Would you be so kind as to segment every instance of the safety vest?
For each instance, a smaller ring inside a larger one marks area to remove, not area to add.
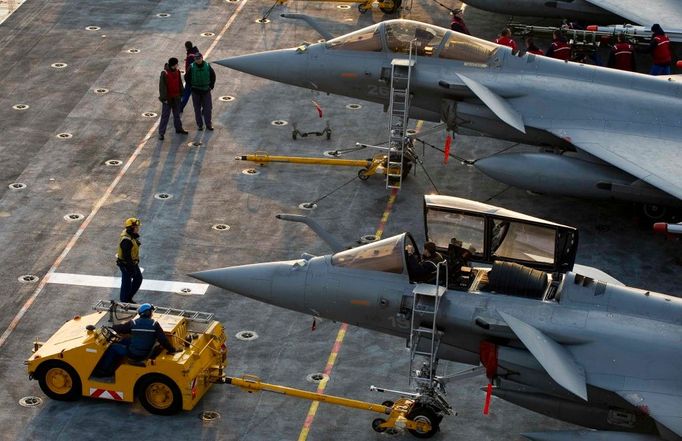
[[[614,45],[613,50],[614,55],[615,59],[613,67],[617,69],[629,71],[634,71],[632,60],[634,49],[632,45],[626,42],[621,42]]]
[[[672,57],[670,46],[670,42],[669,38],[665,35],[657,35],[652,38],[656,43],[653,53],[653,63],[660,65],[666,65],[670,64]]]
[[[173,70],[167,69],[169,70],[164,70],[166,77],[167,97],[170,98],[179,97],[181,94],[181,88],[180,73],[177,69]]]
[[[137,240],[128,234],[127,230],[124,229],[120,235],[120,239],[117,253],[117,257],[119,260],[123,260],[123,252],[121,247],[121,243],[125,240],[129,240],[132,244],[131,253],[131,257],[134,263],[139,263],[139,244]]]
[[[528,53],[536,55],[544,55],[544,52],[542,50],[538,49],[529,49],[531,50],[527,50],[527,54]]]
[[[516,42],[512,39],[508,37],[499,37],[495,42],[500,45],[511,47],[513,51],[517,50],[517,46]]]
[[[556,40],[552,42],[553,58],[564,60],[569,60],[571,56],[571,48],[569,44],[560,40]]]
[[[209,62],[203,61],[201,68],[195,62],[190,66],[191,72],[191,87],[199,90],[206,91],[210,90],[210,81]]]
[[[135,358],[145,358],[150,352],[156,342],[155,327],[156,321],[150,318],[140,317],[133,320],[131,328],[131,338],[128,350],[129,355]]]

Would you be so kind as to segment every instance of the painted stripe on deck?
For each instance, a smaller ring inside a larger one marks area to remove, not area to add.
[[[50,275],[54,274],[61,264],[100,209],[112,193],[120,181],[144,148],[148,140],[154,136],[159,124],[159,120],[157,119],[143,138],[134,151],[131,156],[111,183],[102,196],[95,204],[89,214],[69,241],[64,249],[41,280],[32,294],[22,306],[0,337],[0,348],[2,348],[18,325],[21,320],[43,290]],[[246,4],[248,0],[242,0],[219,34],[209,48],[203,54],[206,58],[226,32]]]
[[[55,273],[49,275],[47,283],[82,286],[105,288],[120,288],[121,284],[121,278],[117,277],[88,275],[83,274],[61,273]],[[189,295],[205,295],[209,284],[169,281],[148,279],[144,279],[139,290],[175,293],[179,293]],[[189,292],[183,292],[182,289],[189,289]]]
[[[331,373],[343,343],[349,324],[343,323],[340,328],[328,359],[324,372],[328,376],[320,382],[317,389],[316,393],[324,393],[327,383],[331,376]],[[382,236],[398,195],[398,188],[393,188],[390,194],[384,211],[382,214],[379,225],[374,236],[379,240]],[[310,406],[305,420],[299,435],[298,441],[306,441],[311,427],[314,421],[319,405],[319,401],[313,401]],[[423,124],[421,120],[417,122],[416,131],[419,132]]]

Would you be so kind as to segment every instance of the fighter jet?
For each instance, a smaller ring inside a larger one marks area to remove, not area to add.
[[[239,56],[217,61],[221,65],[261,77],[305,88],[381,103],[392,116],[398,102],[412,118],[445,123],[450,130],[485,134],[492,137],[543,147],[539,153],[509,153],[478,160],[473,164],[481,171],[499,181],[536,192],[594,198],[613,198],[657,205],[678,205],[682,196],[682,176],[679,172],[682,132],[682,78],[677,76],[658,77],[563,61],[537,55],[515,53],[509,48],[433,25],[407,20],[388,20],[334,39],[310,17],[304,17],[329,41],[292,48]],[[407,87],[396,87],[400,75],[409,78]]]
[[[676,0],[648,0],[645,5],[639,0],[582,0],[560,1],[532,0],[464,0],[463,2],[476,8],[492,12],[514,16],[523,16],[557,18],[567,18],[599,23],[622,23],[624,19],[641,25],[650,26],[655,23],[661,24],[665,28],[679,28],[682,21],[682,4]]]
[[[558,419],[598,430],[594,431],[526,434],[530,440],[606,440],[611,441],[682,440],[682,299],[624,285],[607,277],[596,279],[594,269],[574,265],[579,233],[574,228],[466,199],[434,195],[424,197],[426,239],[434,242],[447,261],[431,267],[414,256],[417,245],[409,232],[347,250],[327,235],[322,236],[337,252],[322,256],[303,255],[301,259],[237,266],[192,273],[193,277],[226,290],[270,304],[404,338],[410,348],[411,374],[433,431],[450,408],[444,397],[444,378],[438,374],[438,360],[450,360],[480,367],[493,385],[492,394],[515,404]]]

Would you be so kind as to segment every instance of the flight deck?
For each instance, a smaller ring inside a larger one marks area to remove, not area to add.
[[[346,246],[410,231],[420,247],[424,242],[423,195],[435,193],[477,200],[580,229],[576,263],[597,267],[626,284],[682,297],[679,242],[655,235],[631,203],[586,200],[531,193],[496,182],[465,162],[452,158],[444,165],[445,131],[427,132],[435,124],[412,119],[409,127],[416,132],[414,150],[420,159],[398,189],[388,190],[381,172],[362,180],[354,168],[235,161],[236,156],[262,152],[272,155],[327,157],[330,151],[356,148],[356,144],[385,145],[389,139],[389,116],[379,104],[319,93],[250,76],[212,63],[232,56],[301,45],[322,38],[303,22],[280,17],[281,12],[314,15],[335,37],[388,19],[402,17],[449,27],[449,12],[431,0],[402,2],[411,9],[388,15],[377,9],[360,14],[355,4],[290,0],[261,21],[273,2],[262,0],[63,1],[27,0],[0,25],[0,132],[0,262],[0,407],[0,440],[184,439],[266,441],[272,440],[412,440],[410,433],[380,434],[371,429],[371,414],[325,404],[316,405],[275,394],[250,394],[235,388],[212,388],[195,408],[168,418],[148,414],[141,405],[91,399],[68,402],[50,401],[27,376],[25,366],[35,340],[44,340],[69,319],[92,312],[92,303],[101,298],[119,299],[115,253],[125,218],[141,219],[141,263],[145,281],[133,300],[213,313],[224,326],[229,350],[228,376],[256,375],[264,381],[372,402],[396,399],[394,395],[370,391],[370,385],[407,391],[410,359],[405,340],[263,304],[198,282],[187,274],[211,268],[299,258],[302,253],[329,254],[331,249],[307,227],[275,218],[280,213],[301,214],[315,219]],[[444,418],[435,440],[522,440],[522,432],[576,428],[493,397],[490,415],[482,415],[487,379],[481,376],[448,385],[448,400],[458,415]],[[158,98],[159,75],[169,57],[184,59],[184,41],[191,40],[215,69],[217,80],[213,93],[213,131],[197,131],[191,101],[181,118],[189,135],[176,134],[170,126],[162,142],[157,135],[161,104]],[[450,150],[458,158],[472,161],[507,151],[534,152],[537,148],[485,137],[456,135]],[[468,27],[476,37],[493,41],[508,18],[468,7],[464,10]],[[369,147],[342,156],[356,161],[371,158],[378,151]],[[331,128],[332,136],[291,137],[294,125],[303,133]],[[441,362],[447,373],[467,366]]]

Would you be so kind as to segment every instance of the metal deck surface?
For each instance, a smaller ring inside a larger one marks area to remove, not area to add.
[[[267,25],[255,22],[272,4],[263,0],[213,1],[28,0],[0,26],[0,237],[0,439],[44,440],[107,439],[298,440],[308,416],[308,440],[412,440],[411,434],[376,434],[369,426],[375,414],[321,404],[311,420],[309,402],[270,394],[249,394],[228,386],[215,386],[194,410],[171,417],[150,416],[141,406],[89,399],[67,404],[46,399],[35,381],[28,380],[23,361],[30,355],[33,339],[45,339],[70,317],[87,312],[99,298],[118,298],[118,290],[61,275],[67,283],[46,283],[49,273],[118,277],[114,256],[124,218],[141,217],[142,265],[147,280],[196,283],[186,273],[217,267],[296,257],[303,252],[328,253],[324,243],[303,226],[275,220],[276,213],[308,213],[348,244],[377,231],[389,197],[382,177],[376,175],[365,182],[356,179],[319,201],[314,212],[303,212],[297,205],[318,199],[352,179],[357,169],[275,164],[264,167],[233,160],[236,155],[262,150],[272,154],[321,155],[324,150],[352,147],[356,141],[379,144],[387,139],[387,116],[379,105],[362,102],[359,110],[349,110],[347,98],[321,95],[241,74],[216,65],[217,82],[214,92],[214,132],[197,132],[190,103],[182,117],[189,136],[176,135],[171,125],[163,142],[156,140],[156,118],[143,117],[143,112],[160,112],[157,77],[168,57],[184,58],[184,40],[192,40],[209,61],[245,53],[293,46],[320,38],[304,24],[279,18],[280,12],[300,12],[321,17],[335,35],[384,19],[378,10],[361,16],[354,6],[340,10],[335,3],[293,1],[276,9]],[[640,226],[628,204],[545,197],[506,187],[453,160],[443,166],[441,153],[426,147],[424,165],[440,193],[476,199],[580,228],[579,263],[597,266],[627,284],[680,296],[680,267],[673,263],[679,244],[653,235],[649,226]],[[135,301],[213,312],[229,332],[229,375],[256,374],[266,381],[315,390],[305,376],[325,369],[341,324],[323,321],[311,332],[312,318],[260,303],[213,288],[180,295],[181,285],[159,284],[136,294]],[[339,348],[325,392],[379,402],[392,398],[368,391],[370,384],[406,390],[409,356],[403,340],[349,327]],[[491,416],[482,416],[484,377],[448,386],[450,401],[460,415],[444,419],[437,440],[519,440],[521,432],[570,427],[494,398]],[[435,191],[422,168],[405,181],[385,225],[384,236],[409,230],[423,243],[422,194]],[[493,154],[512,144],[486,138],[457,136],[453,152],[471,160]],[[506,19],[468,8],[464,16],[473,34],[492,40]],[[405,17],[449,26],[448,12],[429,0],[416,1]],[[292,141],[291,128],[295,121],[303,131],[322,129],[327,118],[333,131],[332,140],[312,137]],[[18,401],[29,394],[45,398],[42,406],[23,408]],[[221,419],[203,423],[198,416],[203,409],[219,411]],[[255,331],[260,337],[249,342],[233,338],[241,330]],[[442,147],[444,133],[424,137],[427,142]],[[324,120],[317,117],[312,98],[324,108]],[[17,279],[28,273],[39,279],[30,284]],[[364,159],[374,152],[364,151],[349,156]],[[259,175],[242,174],[245,168],[257,168]],[[64,220],[68,214],[83,214],[83,219]],[[272,126],[272,120],[287,120],[287,126]],[[229,224],[226,230],[211,229],[214,224]],[[223,94],[236,97],[233,101],[218,101]],[[111,159],[122,161],[118,167],[104,164]],[[9,189],[14,182],[27,185],[22,189]],[[165,199],[154,198],[159,192],[172,196]]]

